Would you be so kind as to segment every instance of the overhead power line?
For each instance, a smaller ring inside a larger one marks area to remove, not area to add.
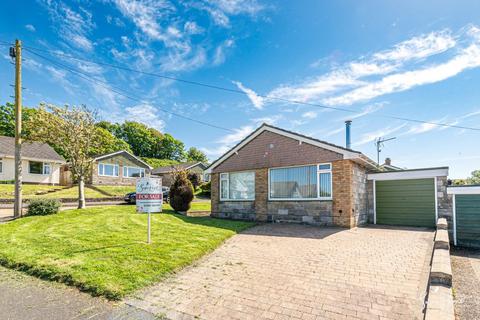
[[[130,100],[141,103],[153,105],[158,109],[168,114],[187,120],[214,128],[223,130],[231,132],[235,132],[234,130],[196,119],[182,115],[159,106],[155,103],[151,101],[146,100],[134,94],[126,92],[126,91],[117,87],[110,85],[108,82],[93,78],[89,74],[76,70],[71,67],[67,65],[53,60],[49,58],[32,51],[30,49],[24,48],[24,50],[28,51],[33,54],[43,59],[60,68],[68,71],[85,80],[99,85],[108,90],[124,97]]]
[[[247,93],[241,90],[229,88],[211,84],[178,78],[131,68],[124,66],[79,58],[72,55],[56,51],[43,49],[27,46],[23,47],[30,52],[39,55],[33,51],[43,51],[55,55],[69,58],[74,60],[106,66],[120,70],[127,71],[174,81],[197,86],[229,92],[238,94],[247,95]],[[434,125],[438,126],[469,130],[480,131],[480,128],[463,126],[452,124],[428,121],[424,120],[386,114],[370,114],[370,116],[379,118],[399,120],[409,122]],[[265,95],[257,94],[260,98],[271,100],[284,102],[292,104],[303,105],[317,108],[334,110],[344,112],[350,113],[354,115],[359,115],[361,112],[345,108],[327,106],[319,104]],[[44,59],[47,57],[42,56]]]

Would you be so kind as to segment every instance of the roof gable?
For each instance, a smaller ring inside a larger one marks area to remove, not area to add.
[[[270,132],[298,141],[299,144],[306,143],[341,155],[343,159],[355,159],[364,160],[359,156],[363,155],[358,151],[356,151],[339,146],[320,140],[303,135],[266,124],[262,124],[262,125],[241,141],[235,146],[211,164],[207,169],[208,173],[212,170],[228,159],[253,140],[265,132]]]
[[[94,161],[98,161],[111,158],[117,156],[123,156],[137,163],[141,166],[145,168],[152,169],[152,167],[138,157],[132,154],[125,150],[120,150],[120,151],[98,156],[94,158]]]

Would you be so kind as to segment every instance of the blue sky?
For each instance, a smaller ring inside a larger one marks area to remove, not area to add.
[[[28,51],[24,51],[24,105],[34,106],[41,102],[76,105],[85,104],[100,111],[102,119],[112,121],[137,120],[178,137],[189,146],[200,147],[213,160],[262,123],[266,122],[340,145],[344,145],[344,121],[351,117],[353,147],[376,159],[374,140],[378,136],[398,138],[386,144],[381,157],[392,157],[394,165],[405,167],[450,166],[451,178],[467,177],[473,169],[480,169],[480,132],[383,118],[387,115],[480,128],[480,1],[300,1],[225,0],[141,1],[114,0],[92,1],[23,1],[0,2],[0,41],[22,39],[25,46],[45,50],[36,52],[90,75],[97,83],[82,79]],[[122,65],[141,70],[244,91],[243,95],[194,86],[72,59],[71,56],[87,60]],[[0,59],[0,101],[12,101],[13,70],[6,47],[2,46]],[[257,95],[300,101],[358,111],[354,114],[262,98]],[[205,126],[164,113],[158,107],[189,117],[233,130],[229,132]],[[118,87],[130,94],[143,97],[141,101],[133,101],[112,92]]]

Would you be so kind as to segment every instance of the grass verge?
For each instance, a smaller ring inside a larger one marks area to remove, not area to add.
[[[147,216],[135,213],[135,206],[108,206],[90,208],[82,210],[69,210],[50,216],[27,217],[0,225],[0,264],[45,279],[57,281],[72,285],[93,295],[101,295],[113,300],[117,300],[141,288],[159,281],[170,273],[190,264],[202,256],[218,247],[224,240],[236,233],[252,226],[252,223],[217,219],[206,217],[186,217],[174,214],[166,205],[163,214],[152,215],[152,245],[145,244]]]

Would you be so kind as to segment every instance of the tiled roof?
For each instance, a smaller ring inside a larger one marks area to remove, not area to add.
[[[65,159],[55,151],[52,147],[45,143],[24,141],[22,144],[22,157],[33,159],[45,160],[49,160],[59,162],[65,162]],[[15,139],[12,137],[0,136],[0,157],[14,157],[15,153]]]

